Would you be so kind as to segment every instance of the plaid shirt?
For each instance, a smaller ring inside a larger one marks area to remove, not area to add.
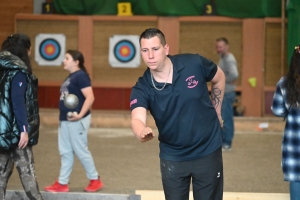
[[[297,107],[291,107],[286,101],[286,90],[283,86],[284,79],[286,78],[282,77],[277,84],[273,99],[272,106],[271,108],[274,115],[285,118],[286,122],[284,130],[283,138],[282,143],[282,168],[284,176],[284,181],[300,181],[300,107],[296,108]]]

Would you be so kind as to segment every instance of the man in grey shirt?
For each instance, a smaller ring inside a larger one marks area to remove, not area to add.
[[[216,48],[217,52],[220,56],[220,60],[218,66],[222,69],[225,74],[226,78],[225,91],[222,106],[222,119],[224,120],[223,129],[223,141],[222,150],[225,151],[231,150],[232,141],[234,136],[234,121],[233,117],[234,115],[233,108],[233,104],[235,100],[235,88],[236,90],[235,81],[238,76],[237,63],[235,58],[233,54],[229,52],[229,43],[227,39],[223,37],[216,39]]]

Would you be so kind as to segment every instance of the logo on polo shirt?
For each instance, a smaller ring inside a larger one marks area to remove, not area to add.
[[[133,104],[137,103],[137,99],[135,99],[130,102],[130,108]]]
[[[198,82],[199,81],[195,80],[195,76],[191,76],[187,78],[186,81],[188,85],[187,87],[189,88],[193,88],[197,86]]]

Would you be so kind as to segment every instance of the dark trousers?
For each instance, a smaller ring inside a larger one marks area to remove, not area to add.
[[[190,184],[192,179],[193,194],[194,200],[222,200],[223,196],[223,172],[222,151],[221,146],[219,149],[209,155],[202,158],[196,160],[186,161],[181,162],[169,161],[161,159],[160,161],[162,180],[165,197],[166,200],[188,200],[189,198]]]
[[[39,190],[38,183],[37,184],[34,168],[34,161],[32,151],[32,147],[27,147],[23,149],[16,148],[6,151],[0,151],[0,200],[6,199],[5,198],[6,189],[8,181],[13,171],[14,163],[19,174],[20,179],[27,196],[31,200],[44,200]]]

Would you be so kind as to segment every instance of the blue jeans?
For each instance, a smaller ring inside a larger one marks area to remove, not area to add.
[[[234,120],[233,116],[234,116],[233,108],[233,104],[235,100],[235,96],[236,96],[235,92],[227,92],[229,93],[225,93],[224,96],[222,106],[222,119],[224,120],[223,129],[223,145],[227,145],[231,146],[234,135]]]
[[[290,182],[290,200],[299,200],[300,198],[300,182]]]

